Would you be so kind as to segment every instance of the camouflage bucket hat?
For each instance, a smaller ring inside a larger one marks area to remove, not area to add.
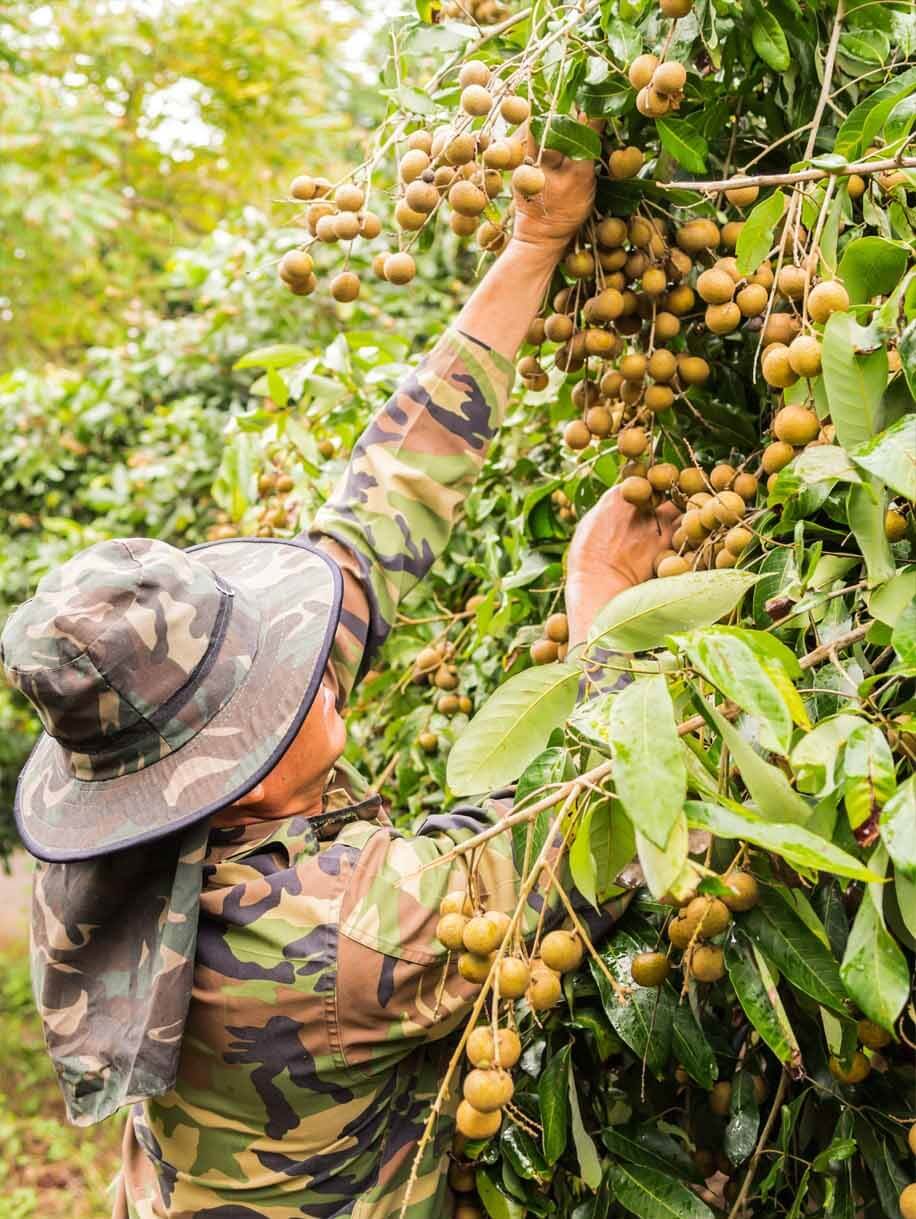
[[[45,727],[20,776],[14,813],[24,845],[38,858],[55,863],[84,860],[153,841],[200,821],[250,791],[278,761],[301,726],[319,687],[339,618],[342,588],[340,572],[329,557],[299,541],[233,539],[182,550],[152,539],[100,542],[42,579],[33,597],[10,616],[0,642],[0,656],[8,680],[30,699]]]

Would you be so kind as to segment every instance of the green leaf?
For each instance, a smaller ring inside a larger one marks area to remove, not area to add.
[[[393,102],[399,109],[409,113],[424,116],[431,116],[437,114],[437,106],[428,93],[417,87],[407,84],[402,84],[396,89],[384,89],[380,90],[381,95]]]
[[[846,246],[838,268],[838,275],[846,287],[852,304],[865,304],[879,296],[889,296],[907,269],[907,250],[902,246],[877,236],[867,236],[853,240]]]
[[[616,889],[616,877],[636,855],[635,837],[632,824],[618,804],[612,805],[608,802],[602,802],[595,807],[589,829],[589,842],[596,869],[596,882],[599,899],[603,899]]]
[[[652,1124],[641,1127],[605,1127],[601,1133],[602,1143],[615,1157],[638,1166],[643,1166],[670,1176],[674,1174],[689,1180],[696,1180],[697,1173],[681,1142],[671,1135],[665,1134]]]
[[[750,1072],[742,1068],[733,1075],[729,1121],[725,1130],[724,1149],[730,1161],[735,1164],[741,1164],[749,1157],[755,1147],[759,1125],[759,1112],[753,1080]]]
[[[648,988],[637,986],[632,979],[630,963],[634,954],[655,947],[654,943],[619,928],[599,951],[610,972],[623,987],[631,987],[632,991],[624,1003],[619,1000],[603,972],[594,960],[590,960],[590,969],[608,1019],[617,1034],[639,1058],[644,1059],[648,1070],[658,1078],[662,1077],[667,1066],[671,1046],[675,1001],[670,988]]]
[[[485,792],[504,785],[517,777],[545,747],[553,730],[565,722],[573,708],[581,673],[577,666],[565,664],[550,664],[529,669],[511,678],[492,695],[462,733],[449,755],[446,774],[448,785],[458,795]]]
[[[824,796],[836,787],[835,774],[839,753],[851,732],[864,722],[859,716],[840,714],[821,722],[803,736],[792,750],[790,761],[800,791],[815,796]]]
[[[848,115],[841,125],[834,143],[834,151],[852,159],[864,152],[878,134],[898,102],[916,89],[916,68],[910,68],[896,76],[857,105]]]
[[[638,858],[646,884],[653,896],[659,898],[670,891],[677,897],[688,887],[690,878],[685,872],[688,856],[688,837],[687,824],[683,812],[679,811],[665,847],[661,849],[637,830],[635,837]]]
[[[626,1210],[642,1219],[713,1219],[713,1212],[686,1186],[669,1175],[644,1166],[635,1167],[619,1161],[610,1161],[607,1168],[616,1202]]]
[[[792,984],[823,1006],[840,1012],[844,1012],[846,996],[837,964],[830,951],[778,894],[767,888],[762,888],[758,905],[741,917],[741,925],[752,941],[777,967]]]
[[[615,788],[625,812],[636,829],[659,848],[665,849],[686,796],[686,770],[676,726],[673,707],[665,678],[660,675],[639,678],[623,689],[611,703],[609,738],[613,756]]]
[[[545,136],[546,120],[545,116],[535,116],[531,122],[531,128],[535,141],[539,143],[543,142],[547,148],[554,149],[573,159],[598,159],[601,154],[601,139],[597,132],[587,125],[564,115],[555,115]]]
[[[707,572],[694,572],[659,580],[649,581],[626,590],[613,599],[598,615],[589,633],[589,647],[621,651],[644,651],[661,646],[667,636],[675,632],[711,625],[730,612],[759,577],[745,570],[726,569]]]
[[[791,462],[778,473],[773,489],[769,493],[768,502],[772,504],[784,503],[807,487],[823,483],[833,484],[839,481],[856,484],[862,481],[845,450],[841,446],[825,444],[803,449]]]
[[[736,255],[739,272],[744,275],[754,272],[767,257],[773,245],[775,228],[784,214],[785,198],[781,190],[776,190],[753,208],[740,232],[736,248]]]
[[[569,1099],[567,1076],[572,1046],[568,1043],[550,1056],[538,1084],[538,1097],[543,1131],[542,1142],[545,1158],[548,1164],[555,1164],[566,1148],[569,1123]]]
[[[844,756],[844,801],[851,828],[855,829],[864,823],[886,803],[894,792],[896,784],[893,756],[883,733],[874,724],[862,724],[851,733],[846,744]]]
[[[778,72],[784,72],[790,65],[790,55],[787,41],[780,22],[776,16],[767,9],[757,6],[751,26],[751,42],[756,53],[769,67]]]
[[[854,449],[850,455],[855,463],[879,478],[898,494],[909,500],[916,500],[916,413],[903,416],[890,427]]]
[[[590,807],[578,825],[575,837],[569,851],[569,864],[572,880],[582,895],[597,909],[598,904],[597,886],[598,882],[597,865],[591,849],[591,827],[596,808]]]
[[[741,1007],[754,1027],[779,1061],[797,1068],[801,1066],[801,1054],[796,1037],[787,1016],[776,985],[768,971],[765,977],[760,968],[761,959],[744,929],[739,925],[733,925],[729,932],[725,946],[725,962],[729,977]]]
[[[271,366],[267,370],[267,384],[270,397],[278,407],[283,408],[289,403],[289,390],[285,381],[275,367]]]
[[[490,1219],[525,1219],[526,1209],[520,1202],[504,1193],[491,1177],[488,1172],[482,1169],[478,1169],[475,1175],[475,1181],[478,1194]]]
[[[697,1021],[689,1004],[678,1002],[675,1008],[672,1047],[675,1058],[695,1082],[705,1089],[711,1089],[718,1075],[718,1066],[715,1054],[701,1027]]]
[[[526,800],[536,792],[548,794],[544,789],[570,778],[574,773],[567,749],[560,747],[554,747],[543,750],[526,768],[517,784],[514,805],[516,810],[521,811]],[[532,823],[512,826],[513,859],[517,870],[522,872],[529,834],[531,838],[529,861],[536,859],[547,835],[551,817],[550,810],[543,810]]]
[[[838,312],[831,315],[826,324],[822,346],[823,377],[831,415],[839,442],[848,451],[863,443],[880,431],[881,400],[886,386],[888,365],[887,354],[883,347],[876,350],[867,330],[858,324],[849,313]]]
[[[888,801],[881,814],[879,823],[880,835],[898,874],[902,874],[911,882],[916,883],[916,775],[911,775]]]
[[[602,1169],[594,1142],[586,1130],[582,1119],[572,1062],[570,1058],[568,1074],[568,1088],[572,1135],[582,1179],[592,1190],[597,1190],[602,1178]]]
[[[881,584],[893,577],[895,573],[895,566],[884,526],[887,501],[886,493],[879,489],[882,484],[872,481],[869,475],[869,481],[860,486],[851,486],[847,494],[846,509],[848,522],[864,558],[870,587]]]
[[[905,956],[887,930],[873,900],[871,888],[866,888],[850,934],[840,971],[848,993],[868,1019],[891,1031],[909,995],[910,975]]]
[[[239,370],[250,368],[272,368],[279,369],[300,363],[313,356],[313,351],[297,345],[287,344],[276,344],[251,351],[239,359],[234,365],[234,369]]]
[[[505,1120],[500,1132],[500,1151],[520,1178],[539,1181],[549,1177],[550,1171],[539,1148],[531,1136],[510,1120]]]
[[[897,572],[891,579],[871,593],[867,601],[869,613],[877,620],[893,628],[897,623],[906,609],[916,598],[916,565]]]
[[[891,643],[901,662],[907,668],[916,669],[916,603],[912,603],[905,608],[893,630]]]
[[[680,164],[689,172],[702,173],[706,171],[706,158],[708,154],[708,146],[706,140],[700,135],[689,121],[681,119],[659,118],[656,122],[656,128],[663,148]]]
[[[709,707],[707,712],[729,749],[759,814],[770,821],[799,823],[807,820],[811,814],[811,810],[806,802],[791,786],[787,777],[781,769],[765,761],[739,731],[713,708]]]
[[[792,719],[786,701],[763,665],[744,637],[725,630],[707,629],[673,637],[678,648],[686,652],[695,668],[724,695],[733,701],[758,722],[761,743],[767,748],[784,755],[788,753],[792,732]]]
[[[909,1175],[904,1173],[898,1161],[892,1140],[886,1137],[877,1137],[871,1123],[862,1115],[857,1115],[855,1122],[854,1133],[858,1146],[874,1180],[878,1199],[886,1219],[900,1219],[899,1195],[910,1180]]]
[[[710,830],[716,837],[746,841],[780,856],[796,868],[826,871],[835,875],[857,880],[873,882],[880,879],[861,862],[829,841],[797,824],[789,823],[776,823],[755,816],[747,810],[740,812],[711,802],[687,801],[684,808],[690,828]]]

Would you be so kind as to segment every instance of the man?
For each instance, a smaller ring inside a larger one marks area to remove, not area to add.
[[[20,778],[16,812],[24,843],[40,859],[33,913],[33,966],[48,1042],[73,1120],[87,1124],[131,1104],[114,1213],[117,1219],[271,1219],[394,1216],[400,1209],[416,1146],[443,1068],[437,1041],[458,1026],[474,998],[433,936],[440,898],[467,881],[463,862],[417,873],[482,825],[461,812],[431,819],[415,837],[395,830],[378,806],[335,768],[346,738],[340,709],[394,621],[398,601],[436,559],[501,419],[512,377],[511,361],[538,311],[557,263],[593,204],[594,167],[548,153],[546,192],[534,202],[518,201],[513,239],[455,323],[364,432],[335,496],[318,514],[307,540],[234,539],[182,552],[157,541],[133,540],[98,544],[44,579],[3,630],[2,657],[7,677],[31,699],[46,728]],[[570,553],[567,605],[573,645],[584,638],[595,611],[620,589],[646,578],[671,533],[611,495],[583,520]],[[408,1209],[411,1219],[431,1219],[449,1211],[445,1175],[451,1123],[445,1119],[424,1155]],[[513,909],[519,881],[501,836],[481,856],[477,877],[489,908]]]

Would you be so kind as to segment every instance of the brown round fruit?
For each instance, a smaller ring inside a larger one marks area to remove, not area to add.
[[[531,646],[530,655],[534,664],[539,665],[547,664],[555,662],[558,658],[558,645],[551,640],[543,638],[535,641]]]
[[[649,84],[655,71],[659,65],[659,60],[655,55],[646,53],[638,56],[632,61],[628,70],[628,79],[634,89],[640,90]]]
[[[711,371],[709,364],[702,357],[686,355],[680,355],[678,359],[678,377],[682,384],[688,386],[704,384],[709,378]]]
[[[559,974],[542,963],[538,963],[532,967],[530,984],[527,993],[527,999],[529,1004],[534,1011],[543,1011],[555,1006],[562,996],[562,986]]]
[[[774,418],[773,431],[778,440],[797,447],[809,444],[818,436],[820,425],[816,413],[799,405],[790,405],[782,408]]]
[[[439,907],[440,916],[453,913],[462,914],[469,918],[473,913],[473,904],[466,891],[456,890],[448,893],[441,899]]]
[[[539,167],[532,165],[520,165],[512,173],[512,186],[518,193],[527,198],[539,195],[543,190],[546,183],[545,173]]]
[[[567,642],[569,638],[569,627],[567,615],[561,612],[558,612],[551,615],[546,621],[544,630],[547,638],[559,644]]]
[[[714,334],[721,335],[732,333],[740,324],[742,315],[737,304],[732,301],[725,304],[707,306],[705,313],[705,322],[709,330]]]
[[[862,1019],[857,1022],[857,1032],[860,1043],[870,1049],[879,1050],[891,1043],[892,1037],[890,1033],[880,1025],[866,1019]]]
[[[517,999],[524,995],[530,981],[530,972],[526,962],[519,958],[507,957],[500,962],[498,973],[499,995],[506,999]]]
[[[474,1067],[486,1068],[498,1064],[507,1070],[515,1066],[521,1055],[521,1043],[517,1033],[513,1029],[505,1028],[499,1029],[495,1042],[492,1029],[488,1024],[474,1029],[469,1036],[466,1048],[467,1057]]]
[[[463,937],[463,943],[468,952],[474,953],[480,956],[486,956],[495,950],[500,944],[502,937],[499,926],[485,915],[477,915],[469,920],[464,930]]]
[[[818,339],[812,335],[800,335],[794,339],[788,348],[788,359],[792,369],[799,377],[812,378],[818,376],[821,371],[821,348]]]
[[[613,428],[613,418],[609,410],[605,406],[597,405],[588,410],[585,417],[585,423],[591,435],[600,438],[608,437]]]
[[[768,301],[768,290],[760,284],[750,283],[736,294],[735,299],[743,317],[758,317],[765,312]]]
[[[691,900],[685,909],[684,915],[693,925],[697,930],[699,937],[706,939],[719,934],[727,928],[731,922],[731,914],[724,902],[717,898],[712,898],[705,896],[698,896]]]
[[[809,280],[808,272],[802,267],[791,265],[786,265],[779,269],[776,281],[779,293],[788,300],[796,301],[802,299]]]
[[[387,281],[396,285],[403,285],[409,283],[416,275],[416,265],[412,256],[405,252],[391,253],[384,260],[384,276]]]
[[[474,1191],[475,1187],[476,1174],[472,1165],[467,1165],[452,1161],[448,1171],[448,1183],[453,1190],[458,1193],[469,1193]]]
[[[656,573],[659,578],[665,578],[678,575],[685,574],[691,569],[688,560],[682,556],[678,555],[664,557],[658,564]]]
[[[674,19],[679,19],[688,15],[691,11],[693,7],[693,0],[659,0],[659,7],[663,16]]]
[[[900,512],[892,507],[885,512],[884,525],[884,530],[887,540],[893,543],[902,540],[907,534],[907,518]]]
[[[910,1150],[915,1157],[916,1155],[916,1122],[910,1126],[907,1137],[908,1145]]]
[[[902,1219],[916,1219],[916,1182],[908,1185],[901,1191],[898,1201]]]
[[[807,302],[808,313],[813,321],[817,323],[824,323],[835,312],[848,310],[850,302],[848,294],[844,286],[838,280],[822,282],[814,287],[809,294]]]
[[[753,184],[751,185],[737,186],[726,190],[725,195],[728,202],[737,207],[744,208],[753,204],[756,200],[759,194],[759,187]]]
[[[440,916],[436,929],[436,937],[449,951],[460,951],[463,947],[463,936],[468,920],[462,913],[448,913]]]
[[[458,971],[462,978],[469,982],[480,985],[487,980],[492,964],[492,958],[488,956],[483,956],[470,952],[463,952],[458,959]]]
[[[697,981],[705,983],[713,983],[721,979],[725,974],[724,953],[720,947],[708,945],[698,945],[692,951],[689,962],[689,972]]]
[[[769,475],[776,474],[793,460],[795,453],[792,445],[784,442],[779,441],[767,446],[762,455],[761,464],[765,473]]]
[[[652,486],[646,478],[634,476],[629,476],[620,485],[620,492],[624,500],[634,506],[643,509],[651,506],[653,495]]]
[[[703,300],[710,304],[723,304],[731,301],[735,293],[735,282],[727,272],[716,267],[702,272],[697,281],[697,292]]]
[[[632,978],[638,985],[646,987],[658,987],[662,985],[670,973],[670,963],[668,959],[663,953],[648,951],[636,955],[631,959],[630,966]]]
[[[463,1095],[469,1105],[480,1113],[492,1113],[501,1109],[511,1100],[514,1089],[511,1076],[504,1068],[475,1068],[464,1078]]]
[[[686,949],[692,938],[695,930],[694,924],[680,915],[670,920],[667,927],[668,938],[673,947],[680,949]]]
[[[619,451],[624,457],[633,458],[641,456],[647,449],[649,441],[648,435],[644,429],[637,427],[630,427],[621,431],[617,438]]]
[[[494,100],[492,95],[484,85],[473,83],[466,86],[462,91],[460,98],[460,107],[467,114],[474,117],[481,117],[489,114],[493,106]]]
[[[711,1112],[717,1116],[727,1116],[730,1110],[732,1087],[731,1081],[721,1080],[714,1084],[709,1094],[709,1105]]]
[[[516,95],[510,95],[503,98],[500,104],[500,114],[510,125],[518,125],[525,122],[530,114],[530,105],[526,98]]]
[[[463,1100],[458,1107],[456,1115],[456,1126],[459,1133],[470,1139],[485,1139],[491,1137],[497,1133],[500,1127],[502,1118],[499,1110],[487,1114],[481,1113],[473,1108],[468,1102]]]
[[[683,90],[686,83],[687,74],[683,64],[672,60],[660,64],[656,69],[651,79],[651,84],[657,92],[665,95],[676,94]]]
[[[331,280],[330,287],[331,296],[338,302],[347,303],[354,301],[360,294],[360,282],[358,277],[355,273],[346,271],[340,273]]]
[[[777,342],[788,345],[798,333],[801,327],[800,321],[791,314],[783,312],[774,312],[769,317],[761,333],[761,341],[764,346]]]
[[[781,343],[773,343],[765,348],[760,366],[766,383],[775,388],[787,388],[795,384],[798,379],[798,375],[792,366],[789,354],[789,348]]]
[[[687,253],[693,255],[708,249],[716,249],[720,242],[720,232],[718,227],[713,221],[706,219],[693,219],[677,229],[675,237],[678,246]]]
[[[611,152],[608,161],[611,176],[616,179],[628,179],[636,176],[644,163],[644,154],[640,148],[633,146],[628,146],[621,149],[616,149]]]
[[[755,500],[758,492],[758,482],[757,478],[748,473],[743,472],[736,475],[732,486],[732,490],[739,494],[746,504],[751,503]]]
[[[422,750],[429,754],[435,753],[438,748],[438,738],[436,734],[428,731],[419,733],[418,742]]]
[[[547,934],[542,941],[540,948],[541,959],[548,968],[559,973],[566,973],[578,968],[583,958],[583,945],[578,936],[566,930],[557,930]]]
[[[725,546],[727,551],[737,558],[753,541],[753,535],[751,531],[741,526],[736,526],[730,530],[725,539]]]
[[[844,1066],[837,1057],[831,1055],[828,1065],[831,1073],[842,1085],[853,1085],[861,1082],[870,1074],[871,1066],[869,1060],[862,1052],[856,1050],[848,1067]]]

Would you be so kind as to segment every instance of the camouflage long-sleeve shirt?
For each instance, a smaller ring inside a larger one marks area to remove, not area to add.
[[[390,1219],[400,1208],[415,1149],[444,1067],[441,1041],[466,1015],[476,989],[461,980],[433,934],[443,894],[466,883],[463,863],[419,871],[501,812],[494,804],[487,812],[432,817],[417,836],[397,832],[384,817],[354,822],[322,841],[307,817],[212,832],[206,861],[194,985],[176,1086],[170,1093],[134,1107],[126,1130],[123,1171],[115,1208],[115,1219],[294,1219]],[[504,408],[512,373],[508,362],[452,330],[374,419],[357,446],[337,493],[319,513],[312,532],[345,572],[344,608],[331,664],[343,698],[390,626],[400,597],[425,574],[445,545],[456,512],[477,475]],[[451,1211],[443,1169],[453,1127],[449,1112],[426,1152],[408,1211],[410,1219],[439,1219]],[[513,909],[519,884],[508,843],[499,835],[481,857],[479,876],[488,906]],[[529,928],[533,930],[542,901],[537,891],[530,899]]]

